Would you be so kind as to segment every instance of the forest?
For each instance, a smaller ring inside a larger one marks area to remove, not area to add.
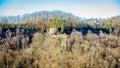
[[[70,13],[55,10],[53,11],[42,11],[34,12],[30,14],[19,15],[15,16],[0,16],[0,68],[120,68],[120,15],[109,18],[101,19],[103,18],[91,18],[89,19],[81,17],[76,16]]]

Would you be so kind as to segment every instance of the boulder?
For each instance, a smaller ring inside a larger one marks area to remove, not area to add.
[[[50,28],[49,33],[49,34],[53,34],[57,33],[58,29],[56,28]]]

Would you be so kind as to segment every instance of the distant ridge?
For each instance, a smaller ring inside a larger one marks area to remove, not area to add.
[[[102,21],[106,20],[105,19],[99,18],[92,18],[88,19],[83,17],[79,17],[74,15],[70,13],[65,12],[58,10],[55,10],[51,11],[38,11],[31,13],[26,13],[22,15],[10,16],[0,16],[0,23],[4,22],[5,21],[8,23],[25,23],[30,20],[35,20],[36,21],[48,19],[50,20],[53,19],[58,19],[62,17],[63,20],[66,20],[71,19],[71,22],[75,22],[74,21],[78,23],[80,23],[82,21],[86,21],[87,22],[92,21],[93,22],[97,20]],[[120,15],[116,16],[110,18],[113,18],[115,17],[120,18]]]

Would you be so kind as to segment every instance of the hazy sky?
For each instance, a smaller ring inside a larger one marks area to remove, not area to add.
[[[90,18],[95,17],[93,18],[98,17],[96,18],[100,17],[105,18],[113,16],[120,15],[120,0],[0,0],[0,16],[7,15],[14,15],[21,14],[19,15],[26,13],[31,13],[35,11],[41,11],[45,10],[49,11],[56,10],[60,10],[71,13],[77,16],[82,17]]]

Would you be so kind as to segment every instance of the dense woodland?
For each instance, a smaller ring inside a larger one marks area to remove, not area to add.
[[[0,26],[3,27],[1,28],[6,30],[7,28],[12,29],[18,27],[21,29],[23,28],[24,29],[40,29],[38,28],[39,26],[41,30],[44,29],[49,28],[51,22],[56,22],[57,24],[54,23],[52,26],[55,24],[55,25],[59,25],[56,27],[60,29],[61,27],[61,25],[65,27],[64,30],[65,33],[70,33],[72,29],[76,29],[78,31],[82,31],[83,34],[88,33],[83,31],[91,30],[94,33],[99,34],[100,29],[101,30],[106,33],[110,33],[114,31],[115,30],[117,30],[119,33],[119,26],[120,16],[117,16],[110,18],[105,19],[97,18],[96,19],[92,18],[90,19],[82,18],[75,16],[70,13],[66,13],[61,11],[38,11],[40,12],[35,12],[30,14],[26,14],[19,16],[21,15],[13,16],[0,16],[0,24],[1,22]],[[36,25],[38,26],[33,26]],[[8,24],[10,25],[7,25]]]
[[[82,18],[75,16],[70,13],[68,13],[60,11],[42,11],[38,12],[34,12],[34,13],[15,16],[0,16],[0,68],[119,68],[120,66],[120,16],[117,16],[105,19],[97,18],[96,19],[92,18],[90,19]]]

